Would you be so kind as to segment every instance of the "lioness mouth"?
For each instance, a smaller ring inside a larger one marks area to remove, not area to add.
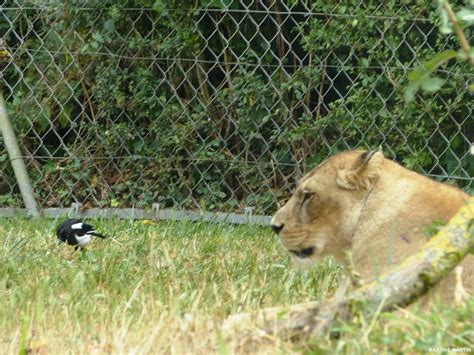
[[[300,258],[306,258],[310,257],[313,253],[314,252],[314,248],[312,247],[308,247],[310,248],[306,248],[299,250],[290,250],[290,252]]]

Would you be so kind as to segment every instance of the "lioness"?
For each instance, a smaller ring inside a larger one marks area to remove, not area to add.
[[[324,256],[331,255],[344,264],[346,263],[346,252],[351,252],[354,268],[361,276],[364,281],[372,281],[374,277],[387,271],[391,265],[398,264],[401,260],[418,251],[427,240],[426,227],[431,226],[433,221],[448,221],[467,200],[468,195],[457,188],[437,182],[403,167],[395,162],[385,158],[382,152],[356,151],[347,151],[333,156],[319,165],[302,179],[289,201],[277,211],[272,220],[271,227],[280,237],[282,245],[289,250],[294,263],[310,265]],[[464,287],[468,290],[474,288],[474,256],[468,255],[461,264],[464,268],[463,277]],[[453,300],[454,273],[452,273],[438,285],[443,302]]]

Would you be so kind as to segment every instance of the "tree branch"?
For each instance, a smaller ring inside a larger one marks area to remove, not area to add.
[[[446,11],[450,21],[451,22],[453,26],[457,36],[460,42],[461,46],[467,57],[467,59],[473,66],[474,64],[474,58],[471,54],[470,51],[470,47],[469,43],[466,38],[462,29],[460,26],[456,16],[453,11],[448,1],[444,1],[444,7]]]

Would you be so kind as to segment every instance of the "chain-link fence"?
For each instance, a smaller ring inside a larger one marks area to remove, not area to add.
[[[240,211],[250,205],[259,213],[272,213],[278,200],[288,196],[298,178],[306,171],[335,152],[347,149],[383,147],[384,153],[410,168],[444,180],[448,179],[466,189],[471,188],[474,165],[468,153],[473,136],[472,99],[466,88],[474,73],[467,63],[450,62],[435,73],[445,81],[437,93],[418,93],[414,101],[407,103],[404,98],[408,72],[443,49],[459,47],[455,37],[438,32],[437,14],[428,1],[331,1],[325,2],[286,0],[249,1],[211,0],[182,1],[150,0],[28,1],[6,0],[0,11],[0,67],[9,115],[13,122],[38,201],[42,207],[67,207],[76,201],[91,207],[149,207],[155,202],[164,206],[203,210]],[[0,206],[19,207],[22,201],[2,142],[0,148]]]

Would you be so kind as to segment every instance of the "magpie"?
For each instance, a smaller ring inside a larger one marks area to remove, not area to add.
[[[88,224],[84,223],[77,219],[69,219],[59,224],[56,233],[60,243],[65,242],[70,245],[75,245],[75,250],[82,249],[91,242],[92,236],[95,236],[101,238],[106,238],[103,234],[97,233],[93,226]]]

